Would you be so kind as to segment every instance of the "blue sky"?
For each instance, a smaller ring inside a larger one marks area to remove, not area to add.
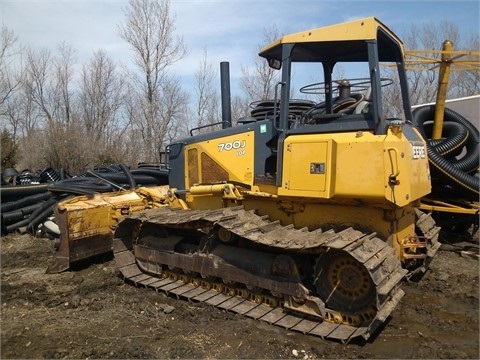
[[[250,65],[255,61],[257,50],[262,45],[264,29],[275,24],[282,35],[364,17],[375,16],[401,36],[412,24],[437,23],[444,20],[457,24],[461,32],[466,34],[479,33],[480,13],[480,0],[458,1],[426,0],[422,1],[408,0],[399,1],[391,0],[371,1],[311,0],[171,0],[172,10],[175,14],[177,33],[183,37],[190,53],[175,66],[175,71],[186,83],[190,82],[206,47],[208,57],[217,70],[219,61],[230,61],[232,87],[241,73],[241,67]],[[76,50],[78,63],[85,64],[95,50],[104,49],[112,59],[131,66],[130,53],[127,44],[119,37],[117,26],[124,18],[122,10],[128,4],[126,0],[0,0],[0,23],[16,33],[18,37],[18,44],[54,50],[58,44],[65,41]]]

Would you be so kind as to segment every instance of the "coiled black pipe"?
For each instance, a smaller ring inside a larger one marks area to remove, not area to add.
[[[433,119],[435,109],[435,105],[427,105],[413,110],[413,121],[427,142],[427,150],[430,164],[432,165],[432,171],[439,176],[441,180],[440,184],[433,184],[432,192],[442,193],[446,190],[461,196],[478,200],[480,184],[478,177],[469,174],[478,169],[479,163],[479,131],[465,118],[451,109],[445,108],[444,118],[446,122],[453,122],[463,125],[468,131],[469,137],[465,145],[467,153],[463,158],[457,161],[450,161],[443,157],[438,149],[439,144],[431,141],[425,132],[424,123]],[[453,139],[447,138],[441,144],[442,153],[445,149],[453,149],[458,146]]]
[[[438,153],[445,157],[450,156],[456,156],[460,154],[464,146],[468,140],[470,134],[467,128],[461,124],[452,122],[446,122],[443,124],[442,139],[428,139],[429,144],[435,147]],[[431,136],[433,129],[433,123],[424,125],[425,132],[427,137]]]

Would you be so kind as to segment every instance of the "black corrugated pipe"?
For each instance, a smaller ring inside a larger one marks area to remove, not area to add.
[[[456,156],[460,154],[464,146],[469,138],[469,132],[467,128],[461,124],[456,123],[452,122],[445,122],[443,125],[442,139],[428,139],[429,144],[435,147],[438,153],[445,157],[448,156]],[[427,138],[432,133],[433,129],[433,124],[424,124],[424,128]]]
[[[118,184],[118,189],[124,188],[120,184],[128,185],[128,179],[125,174],[121,173],[102,173],[101,175],[95,172],[87,173],[87,177],[100,177],[107,181]],[[148,175],[132,174],[136,183],[143,185],[157,185],[159,182],[158,178]]]
[[[53,214],[53,206],[57,204],[60,201],[73,197],[74,196],[68,195],[70,196],[59,196],[48,200],[38,209],[33,213],[32,213],[28,219],[29,221],[27,225],[27,231],[34,234],[39,224],[49,217],[49,216]]]
[[[0,194],[1,202],[10,201],[21,198],[31,195],[41,193],[47,191],[48,184],[40,184],[36,185],[12,186],[0,187]]]
[[[42,211],[46,211],[44,209],[51,210],[53,214],[53,210],[52,206],[57,203],[58,199],[56,198],[52,198],[41,204],[41,206],[31,213],[30,216],[20,221],[13,224],[9,225],[5,229],[7,233],[10,233],[22,227],[28,226],[32,221],[34,219],[43,217]],[[41,220],[37,223],[39,223],[43,220]],[[33,234],[34,232],[34,228],[32,232]],[[45,218],[49,216],[48,214]]]
[[[443,185],[446,189],[432,189],[432,192],[443,192],[443,190],[451,190],[462,193],[460,195],[478,200],[480,192],[480,183],[478,178],[468,173],[478,169],[479,157],[479,132],[470,122],[459,114],[448,108],[445,109],[445,120],[459,123],[466,127],[469,133],[469,138],[466,144],[467,154],[460,160],[453,163],[444,158],[437,149],[433,142],[428,139],[423,124],[433,119],[435,107],[434,105],[428,105],[413,110],[413,121],[427,142],[427,150],[430,164],[432,165],[432,172],[434,171],[441,177]],[[446,149],[455,147],[450,139],[446,139],[443,145]]]
[[[134,190],[136,187],[136,183],[129,169],[124,163],[120,163],[119,165],[126,177],[127,177],[129,185],[131,190]]]
[[[18,200],[0,204],[0,211],[3,215],[3,213],[11,211],[25,207],[29,205],[37,203],[42,201],[47,200],[53,196],[50,192],[46,191],[45,192],[28,196]]]
[[[131,170],[132,175],[136,180],[138,175],[147,175],[152,177],[158,180],[158,184],[161,185],[168,185],[168,179],[169,171],[166,169],[153,169],[144,168],[140,169],[135,169]]]
[[[27,219],[24,219],[19,222],[6,226],[5,230],[4,230],[6,234],[13,232],[19,228],[27,226],[29,222],[29,221],[28,217]],[[3,230],[3,225],[2,227],[2,232]]]
[[[221,88],[221,95],[222,117],[222,128],[232,127],[231,110],[231,104],[230,83],[229,62],[220,62]]]
[[[47,168],[40,172],[40,178],[41,182],[55,182],[59,180],[60,180],[60,176],[57,170],[52,168]]]
[[[86,177],[82,177],[80,178],[73,178],[67,179],[50,184],[48,188],[49,191],[57,193],[66,193],[82,195],[90,195],[96,192],[107,192],[114,191],[113,187],[109,184],[103,181]]]
[[[64,168],[61,168],[60,171],[60,180],[64,180],[68,178],[67,174]]]
[[[26,217],[26,215],[28,215],[32,213],[40,207],[42,206],[43,202],[39,202],[39,203],[31,205],[26,206],[22,208],[7,212],[2,212],[1,215],[2,223],[6,223],[4,224],[7,225],[20,221]]]

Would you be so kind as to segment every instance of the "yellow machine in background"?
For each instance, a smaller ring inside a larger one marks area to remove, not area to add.
[[[281,71],[281,79],[275,87],[275,98],[257,102],[248,118],[237,119],[237,125],[175,141],[168,145],[169,189],[162,207],[132,213],[120,222],[115,232],[113,244],[115,259],[122,275],[131,281],[183,298],[199,301],[300,332],[346,342],[359,336],[367,339],[386,319],[404,294],[399,286],[402,279],[424,271],[438,247],[438,229],[430,216],[416,209],[421,199],[431,191],[429,166],[425,141],[413,126],[405,72],[403,44],[393,32],[374,17],[283,36],[259,52],[270,66]],[[397,86],[404,110],[397,114],[381,95],[384,86]],[[382,64],[392,65],[398,70],[394,79],[382,76]],[[231,123],[228,96],[223,95],[224,111],[223,124]],[[333,79],[334,69],[340,66],[344,74],[357,74],[351,78]],[[290,99],[293,87],[299,87],[304,99]],[[304,86],[306,78],[319,81]]]

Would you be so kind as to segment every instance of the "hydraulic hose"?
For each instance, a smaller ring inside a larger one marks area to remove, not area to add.
[[[467,129],[469,136],[465,145],[467,153],[463,158],[459,160],[449,161],[440,154],[446,150],[455,149],[459,145],[450,137],[439,144],[434,141],[428,140],[428,136],[425,132],[424,123],[433,119],[435,107],[434,105],[428,105],[413,110],[413,121],[427,142],[427,151],[432,170],[442,179],[440,184],[435,190],[435,184],[432,192],[442,192],[445,190],[450,190],[461,193],[461,195],[478,199],[480,185],[479,178],[470,174],[478,169],[479,163],[479,131],[465,118],[451,109],[445,108],[445,120],[460,124]]]

